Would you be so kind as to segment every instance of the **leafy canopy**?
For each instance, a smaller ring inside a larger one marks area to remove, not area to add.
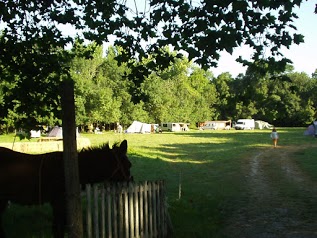
[[[254,60],[260,59],[269,48],[271,57],[267,59],[270,64],[275,63],[274,56],[280,56],[279,49],[283,46],[288,47],[293,43],[298,44],[303,42],[303,36],[295,33],[293,22],[297,17],[293,10],[306,0],[274,1],[264,0],[260,1],[250,0],[204,0],[200,1],[182,0],[119,1],[109,0],[100,1],[94,0],[58,0],[44,1],[26,0],[22,1],[12,0],[0,0],[0,78],[9,83],[1,86],[5,92],[2,98],[3,102],[0,114],[6,114],[9,110],[13,110],[22,116],[18,124],[25,120],[29,124],[40,123],[30,118],[44,118],[48,115],[60,115],[59,83],[62,77],[70,77],[69,69],[71,60],[74,56],[70,51],[64,51],[65,47],[87,40],[101,43],[109,40],[110,35],[116,36],[115,43],[124,49],[119,59],[119,63],[127,62],[134,58],[138,58],[139,62],[152,55],[156,55],[144,70],[142,76],[134,75],[135,82],[144,80],[143,75],[149,75],[151,65],[157,68],[166,68],[174,58],[160,50],[163,46],[172,45],[176,51],[187,51],[189,60],[194,60],[199,64],[205,67],[216,65],[220,52],[225,50],[231,54],[236,46],[247,45],[254,49]],[[77,32],[75,36],[64,30],[66,27]],[[286,64],[287,60],[281,59],[282,66]],[[131,69],[131,73],[139,71]]]
[[[68,1],[64,0],[44,1],[24,0],[26,1],[0,1],[0,20],[5,23],[3,35],[5,40],[1,42],[1,50],[8,54],[21,53],[22,47],[29,47],[37,45],[43,53],[57,47],[64,47],[75,39],[62,32],[62,25],[68,25],[79,31],[78,35],[82,39],[92,40],[100,43],[108,40],[109,35],[114,35],[118,38],[115,43],[121,45],[126,51],[126,57],[135,56],[135,51],[142,57],[150,52],[158,52],[160,46],[171,45],[177,50],[185,50],[189,55],[189,59],[196,59],[197,63],[208,66],[216,64],[220,51],[225,50],[232,54],[235,47],[246,44],[255,50],[254,59],[260,58],[266,48],[270,49],[273,56],[278,55],[281,46],[289,46],[293,43],[298,44],[303,41],[303,36],[295,33],[290,33],[290,29],[296,29],[292,22],[297,18],[293,8],[300,6],[303,0],[280,1],[228,0],[204,0],[200,1],[182,0],[164,0],[138,1],[142,8],[129,1],[114,1],[78,0]],[[145,41],[148,43],[146,47],[142,46]],[[13,46],[19,43],[17,49]]]

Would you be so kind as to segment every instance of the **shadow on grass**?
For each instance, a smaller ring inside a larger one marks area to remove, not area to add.
[[[258,130],[260,131],[219,132],[215,131],[198,133],[170,133],[171,137],[175,137],[175,139],[154,145],[145,143],[137,146],[140,151],[140,155],[136,149],[129,157],[133,165],[132,171],[136,180],[155,180],[162,179],[166,180],[168,201],[170,206],[170,211],[175,231],[175,237],[217,237],[217,232],[223,228],[223,222],[227,213],[223,212],[224,210],[228,211],[228,207],[233,210],[237,209],[245,204],[248,199],[247,190],[245,186],[246,179],[242,170],[243,164],[247,163],[247,158],[262,149],[269,148],[271,146],[270,130]],[[286,145],[301,143],[310,143],[310,138],[306,138],[302,135],[301,130],[282,130],[279,132],[281,136],[280,145]]]
[[[150,135],[138,135],[134,138],[140,137],[143,141],[132,147],[128,157],[132,163],[132,173],[136,181],[153,180],[165,180],[168,200],[169,209],[174,227],[175,232],[174,237],[217,237],[218,230],[223,228],[224,210],[228,210],[228,206],[234,210],[243,205],[240,201],[247,200],[245,185],[245,179],[241,170],[245,162],[244,158],[259,149],[271,146],[270,133],[269,129],[261,131],[230,131],[226,132],[210,131],[204,131],[200,133],[185,132],[179,133],[166,133],[162,135],[171,135],[166,138],[160,134]],[[22,215],[18,212],[7,214],[6,221],[10,226],[11,237],[50,237],[42,234],[50,231],[51,222],[49,221],[50,215],[40,214],[35,211],[30,211],[31,215]],[[301,130],[280,130],[281,144],[290,144],[298,142],[312,141],[311,138],[303,137]],[[34,224],[35,219],[44,223],[39,225]],[[128,141],[134,140],[133,134]],[[26,236],[27,232],[34,235]],[[148,136],[153,136],[150,140]]]
[[[162,143],[153,148],[154,146],[140,145],[139,148],[142,152],[142,156],[136,152],[129,155],[133,165],[132,172],[136,180],[158,180],[163,179],[166,181],[168,201],[170,206],[170,212],[175,231],[175,237],[209,237],[217,232],[221,227],[223,216],[222,211],[228,202],[238,198],[243,188],[244,179],[241,175],[241,157],[255,147],[247,141],[254,141],[254,134],[245,133],[242,135],[226,135],[222,133],[206,133],[196,134],[189,133],[175,134],[173,135],[180,138],[177,143]],[[217,139],[209,142],[196,142],[197,137],[205,140],[213,137]],[[189,137],[186,141],[182,142],[183,137]],[[267,135],[263,134],[261,140]]]

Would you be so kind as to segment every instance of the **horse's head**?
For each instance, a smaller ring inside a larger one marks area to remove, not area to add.
[[[116,161],[116,166],[117,166],[114,170],[110,178],[109,179],[113,181],[132,181],[133,177],[131,176],[130,169],[132,165],[127,156],[127,140],[123,140],[120,145],[116,145],[112,148],[112,152]]]

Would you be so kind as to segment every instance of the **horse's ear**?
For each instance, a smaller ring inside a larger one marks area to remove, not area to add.
[[[127,140],[123,140],[120,146],[120,151],[124,153],[125,155],[127,153],[127,149],[128,145],[127,144]]]

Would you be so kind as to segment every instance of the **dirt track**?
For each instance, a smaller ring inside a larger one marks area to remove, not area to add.
[[[245,165],[244,170],[247,189],[247,193],[240,209],[233,212],[227,222],[226,228],[221,237],[244,238],[317,238],[317,184],[312,182],[297,166],[292,159],[292,155],[300,148],[288,147],[279,147],[260,151],[249,159]]]

